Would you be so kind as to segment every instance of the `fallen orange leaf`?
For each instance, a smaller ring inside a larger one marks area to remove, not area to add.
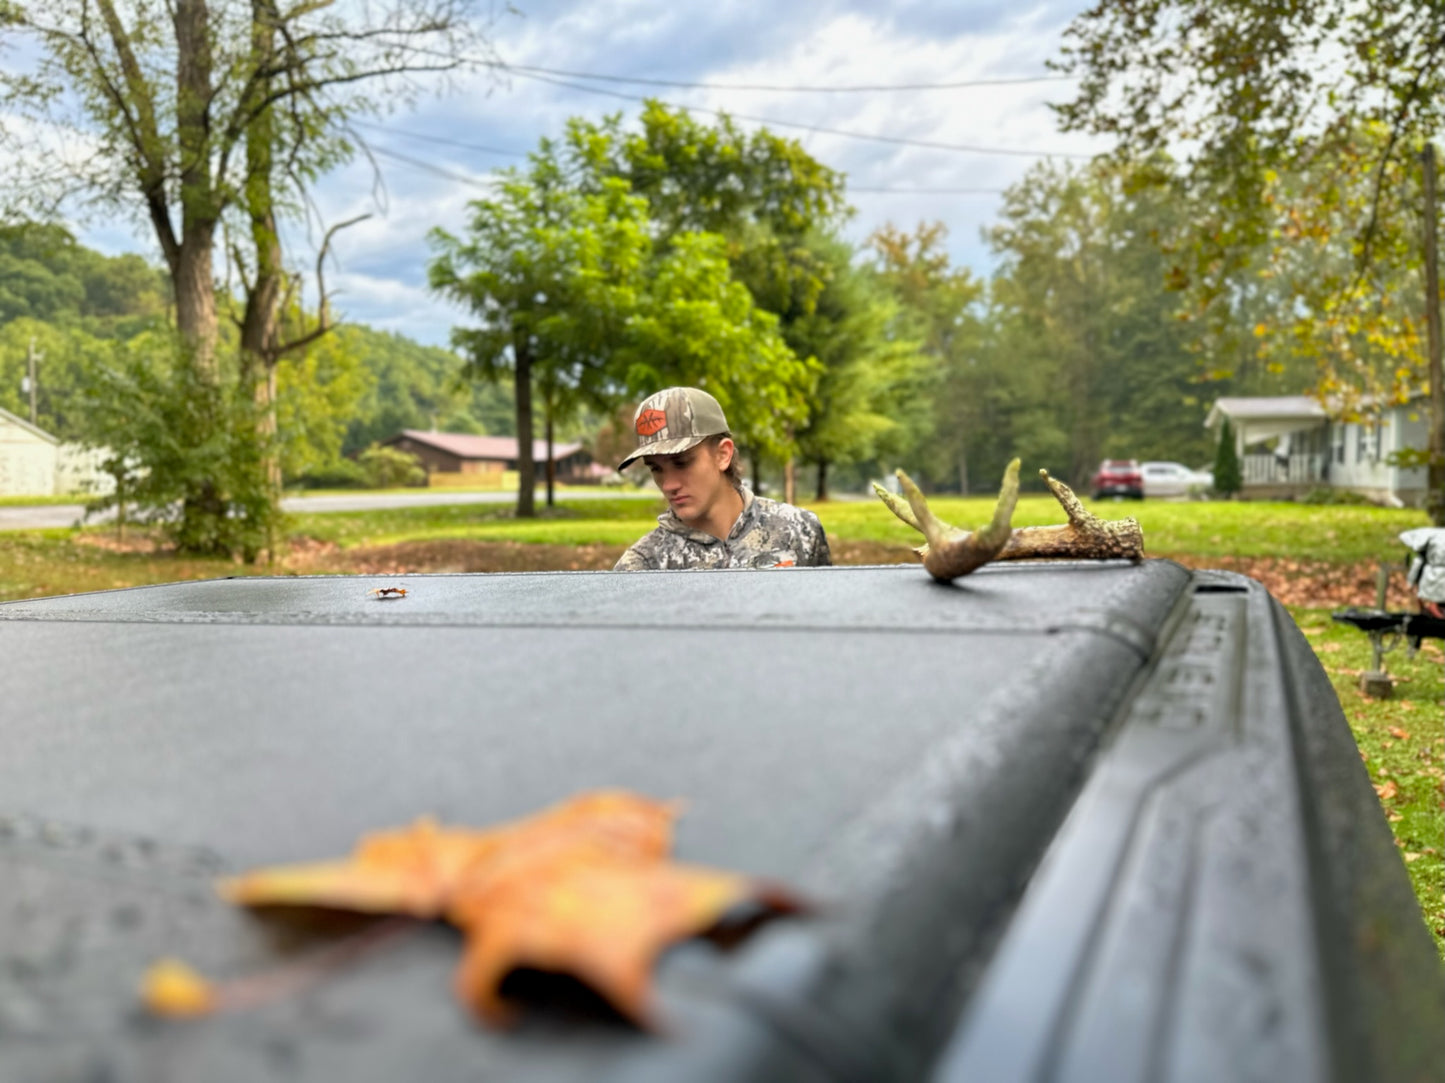
[[[141,997],[147,1008],[155,1014],[170,1017],[193,1017],[208,1014],[216,1007],[216,998],[211,984],[181,960],[166,957],[150,967],[142,978]]]
[[[657,863],[594,862],[586,858],[570,861],[564,857],[563,864],[501,879],[479,897],[460,900],[452,918],[468,932],[468,946],[456,979],[457,995],[486,1021],[504,1025],[514,1014],[497,993],[504,976],[521,967],[572,974],[598,992],[623,1015],[642,1026],[651,1025],[650,974],[657,957],[668,944],[710,929],[731,907],[753,898],[778,911],[796,910],[796,904],[779,892],[765,890],[744,876],[714,870]]]
[[[221,882],[218,890],[230,901],[246,905],[314,905],[376,913],[399,913],[421,918],[443,917],[448,903],[472,880],[493,874],[499,861],[511,861],[545,847],[592,845],[624,855],[658,860],[671,848],[671,825],[679,807],[620,791],[599,791],[578,796],[524,820],[485,830],[440,827],[435,820],[424,817],[408,828],[363,837],[349,860],[263,869]]]
[[[217,888],[226,899],[249,906],[307,905],[450,920],[464,930],[468,945],[455,982],[458,995],[482,1020],[502,1024],[514,1014],[498,993],[503,979],[518,967],[570,975],[589,985],[627,1018],[643,1026],[651,1025],[651,971],[659,955],[672,942],[708,931],[733,907],[750,900],[775,913],[797,911],[801,905],[784,891],[735,873],[668,864],[673,822],[680,806],[621,791],[598,791],[580,795],[526,819],[488,829],[444,827],[430,819],[363,838],[347,860],[267,868],[222,881]],[[148,972],[143,997],[152,1011],[167,1015],[199,1014],[232,1003],[182,964],[165,960]]]
[[[1412,736],[1409,732],[1400,727],[1390,727],[1388,731],[1391,736],[1401,740],[1408,740]]]
[[[1391,779],[1381,784],[1374,786],[1378,796],[1382,801],[1393,799],[1398,793],[1398,786],[1395,780]]]

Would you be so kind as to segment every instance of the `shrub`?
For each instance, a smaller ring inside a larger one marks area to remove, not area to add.
[[[1372,505],[1373,501],[1359,493],[1327,486],[1315,486],[1298,498],[1300,503],[1312,505]]]
[[[357,461],[366,478],[368,486],[372,488],[387,488],[424,486],[428,477],[416,455],[393,448],[373,444],[358,455]]]
[[[329,464],[308,470],[293,480],[297,487],[305,489],[363,489],[368,487],[369,481],[367,473],[359,463],[348,459],[342,459]]]
[[[251,563],[271,547],[279,524],[278,500],[267,474],[268,448],[258,432],[258,413],[253,394],[233,376],[211,381],[201,378],[173,344],[158,340],[125,352],[114,365],[100,366],[92,377],[82,404],[90,445],[107,449],[105,469],[117,478],[116,492],[99,496],[87,506],[88,514],[123,502],[137,520],[158,525],[181,553],[240,557]]]

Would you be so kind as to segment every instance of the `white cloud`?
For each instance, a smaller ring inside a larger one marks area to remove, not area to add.
[[[501,20],[495,36],[499,54],[513,63],[719,83],[780,84],[872,84],[935,82],[1043,74],[1067,21],[1083,7],[1082,0],[1061,0],[1025,8],[944,0],[899,0],[887,8],[859,0],[780,5],[774,0],[717,0],[703,6],[654,0],[518,0],[529,15]],[[477,197],[490,170],[519,162],[515,157],[422,141],[417,134],[525,153],[543,136],[560,136],[567,117],[637,112],[637,104],[513,76],[503,80],[479,74],[447,97],[423,100],[414,113],[386,118],[382,130],[360,129],[377,146],[466,179],[450,179],[389,157],[378,158],[385,180],[385,200],[373,200],[371,168],[360,161],[328,177],[318,186],[317,201],[328,223],[370,210],[375,217],[340,234],[334,243],[337,270],[328,273],[345,316],[439,344],[464,316],[428,294],[424,287],[430,228],[464,228],[467,201]],[[1068,96],[1069,83],[1051,82],[942,91],[851,94],[789,94],[600,84],[621,93],[652,94],[668,101],[843,130],[938,142],[1053,152],[1089,153],[1103,148],[1097,141],[1057,132],[1047,100]],[[780,127],[827,164],[847,173],[852,188],[1002,188],[1020,179],[1035,159],[893,145]],[[997,195],[855,193],[849,233],[859,240],[885,221],[906,227],[935,218],[948,225],[955,260],[986,274],[992,260],[978,232],[993,220],[1001,199]],[[121,229],[82,230],[82,239],[113,249],[126,246]],[[310,264],[305,229],[291,228],[297,263]],[[136,233],[134,248],[152,251],[148,235]]]

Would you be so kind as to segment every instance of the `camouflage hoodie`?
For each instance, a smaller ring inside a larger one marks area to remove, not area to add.
[[[812,512],[765,498],[758,498],[745,488],[741,490],[745,506],[725,540],[687,526],[670,509],[658,518],[659,526],[629,548],[615,566],[615,570],[758,568],[785,566],[824,566],[832,564],[828,544],[819,520]]]

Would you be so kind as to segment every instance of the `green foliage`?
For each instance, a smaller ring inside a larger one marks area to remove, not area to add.
[[[1272,371],[1302,359],[1317,365],[1316,389],[1345,419],[1356,417],[1365,399],[1402,402],[1431,382],[1423,335],[1421,151],[1445,123],[1445,67],[1440,63],[1445,7],[1420,0],[1382,4],[1327,0],[1145,0],[1128,4],[1097,4],[1078,16],[1069,31],[1061,69],[1079,77],[1077,97],[1059,110],[1065,127],[1109,134],[1118,141],[1118,158],[1135,160],[1185,144],[1188,159],[1167,178],[1182,210],[1181,227],[1164,240],[1175,257],[1172,279],[1220,354],[1253,353]],[[1430,491],[1445,492],[1445,414],[1443,408],[1431,426]],[[1251,333],[1259,340],[1251,351],[1241,339]]]
[[[91,512],[122,505],[128,514],[160,527],[181,553],[239,557],[250,562],[272,547],[279,520],[275,499],[261,466],[266,449],[257,438],[257,412],[252,396],[234,380],[218,384],[201,377],[169,336],[157,334],[132,341],[111,364],[98,366],[86,391],[83,408],[88,443],[109,450],[108,467],[119,482],[115,493],[92,502]]]
[[[512,376],[517,396],[517,434],[522,445],[520,515],[530,512],[530,413],[534,381],[547,416],[567,415],[587,406],[604,413],[623,394],[641,395],[676,382],[705,387],[718,397],[740,437],[758,447],[786,446],[790,427],[803,419],[813,366],[795,357],[777,331],[777,318],[756,308],[749,290],[732,278],[723,236],[686,230],[658,238],[646,200],[630,192],[627,180],[611,175],[581,185],[569,180],[550,143],[544,143],[527,172],[511,171],[494,198],[474,201],[468,235],[463,239],[438,228],[432,235],[438,254],[429,271],[432,288],[471,307],[479,326],[455,329],[452,339],[469,360],[468,372],[485,380]]]
[[[1224,495],[1232,495],[1238,493],[1242,487],[1242,474],[1236,439],[1232,424],[1226,417],[1220,429],[1213,470],[1214,491]]]
[[[749,450],[781,454],[789,447],[792,429],[806,417],[812,401],[808,392],[817,369],[815,361],[800,359],[778,332],[778,317],[757,307],[746,287],[732,278],[724,253],[727,242],[717,234],[687,233],[674,236],[657,259],[622,336],[618,358],[622,363],[620,387],[639,397],[666,386],[689,385],[705,388],[718,399],[736,435]]]
[[[1000,458],[993,454],[1010,443],[1004,427],[1019,418],[1023,401],[1005,406],[1001,399],[1009,396],[1010,366],[993,367],[997,353],[984,349],[990,333],[979,307],[985,287],[966,270],[953,267],[945,249],[947,233],[940,223],[922,223],[910,234],[887,225],[870,236],[869,245],[875,259],[871,274],[897,304],[887,337],[896,342],[913,341],[929,363],[928,369],[914,369],[909,387],[913,401],[898,403],[894,416],[900,426],[902,447],[893,449],[914,476],[932,487],[947,484],[968,490],[971,463],[981,482],[992,487],[1011,454]]]
[[[815,357],[823,369],[809,401],[808,423],[797,433],[802,456],[818,468],[817,498],[827,498],[827,470],[831,465],[870,462],[897,455],[927,439],[929,410],[927,394],[932,388],[933,360],[920,351],[920,341],[909,334],[914,328],[905,325],[900,302],[891,296],[888,283],[871,269],[854,263],[854,247],[836,237],[821,235],[807,239],[814,264],[826,270],[826,283],[815,304],[805,311],[789,313],[785,334],[797,355]]]
[[[350,459],[341,459],[312,469],[290,480],[292,484],[303,489],[365,489],[370,485],[366,471],[355,461]]]
[[[1362,506],[1371,505],[1375,503],[1362,494],[1330,486],[1318,486],[1307,491],[1300,499],[1299,503],[1314,505],[1345,505]]]
[[[1138,183],[1134,171],[1100,164],[1079,168],[1039,165],[1006,194],[1000,223],[988,234],[1002,261],[992,283],[988,341],[980,348],[981,366],[996,387],[975,387],[1002,423],[987,426],[987,438],[996,443],[990,462],[1016,453],[1081,486],[1104,456],[1197,461],[1210,450],[1203,425],[1209,393],[1200,388],[1193,327],[1177,318],[1177,301],[1164,287],[1168,265],[1155,240],[1170,224],[1173,209],[1163,190]],[[991,469],[981,483],[992,483],[998,472]]]
[[[362,451],[357,458],[357,464],[361,469],[369,488],[391,488],[424,486],[427,478],[425,469],[415,455],[396,448],[374,445]]]
[[[0,226],[0,325],[24,318],[82,328],[93,336],[110,337],[136,332],[145,322],[164,317],[168,303],[168,288],[164,275],[135,254],[108,258],[79,244],[68,230],[54,224],[22,223]]]

